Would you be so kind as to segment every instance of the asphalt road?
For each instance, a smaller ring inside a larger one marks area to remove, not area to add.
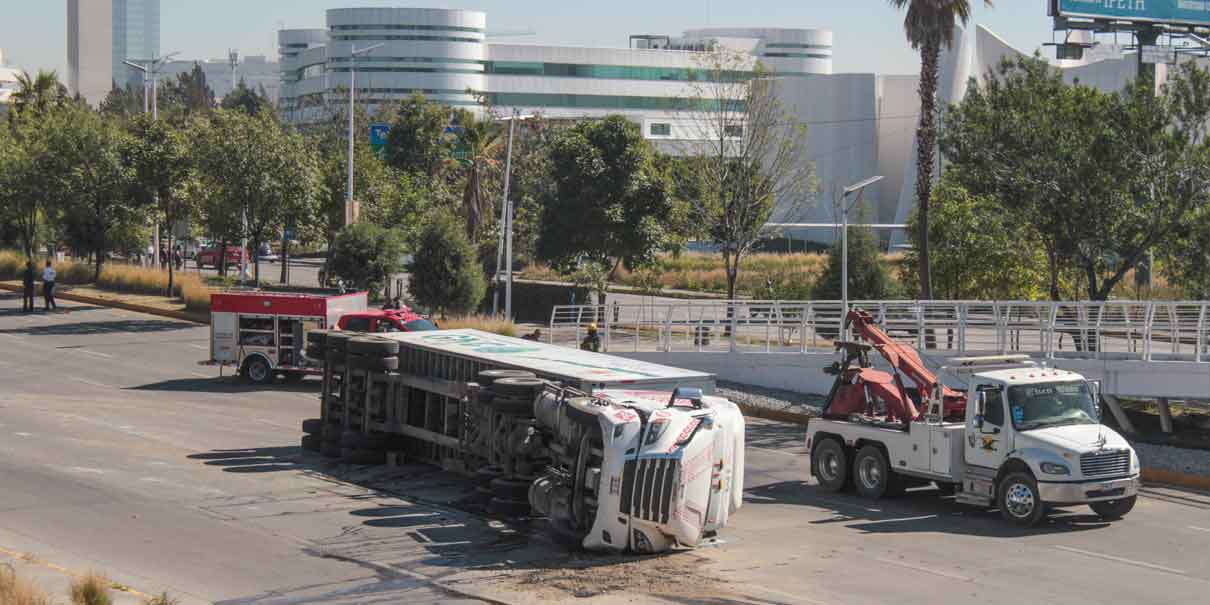
[[[823,494],[804,482],[807,464],[798,427],[752,420],[748,433],[746,506],[735,515],[717,546],[640,560],[567,554],[534,526],[488,520],[463,501],[469,486],[456,476],[422,467],[364,469],[332,463],[298,449],[299,421],[316,414],[315,384],[253,388],[195,364],[206,355],[207,328],[111,309],[65,304],[66,313],[23,315],[14,295],[0,294],[0,563],[28,553],[24,566],[52,575],[95,568],[143,594],[167,590],[187,603],[665,602],[687,604],[853,603],[1199,603],[1210,588],[1210,494],[1150,488],[1126,521],[1106,525],[1081,508],[1060,511],[1044,526],[1030,530],[1010,529],[995,513],[959,506],[925,489],[898,500],[870,502],[852,496]]]

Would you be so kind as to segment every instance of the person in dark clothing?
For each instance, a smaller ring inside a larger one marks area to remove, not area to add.
[[[54,293],[55,283],[57,275],[51,260],[47,260],[45,268],[42,275],[43,283],[44,306],[46,311],[57,310],[57,305],[54,298]]]
[[[35,309],[35,287],[36,275],[33,261],[27,261],[27,265],[23,275],[23,311],[32,313]]]

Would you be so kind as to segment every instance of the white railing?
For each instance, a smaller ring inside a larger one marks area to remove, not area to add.
[[[1086,358],[1155,361],[1208,361],[1208,301],[1031,302],[1027,301],[852,301],[850,306],[867,310],[894,339],[940,354],[994,354],[1025,353],[1044,358]],[[774,352],[831,352],[843,328],[841,301],[761,301],[689,300],[646,304],[609,304],[602,306],[556,306],[552,311],[547,337],[553,343],[576,347],[586,336],[589,324],[597,324],[604,351],[635,351]]]

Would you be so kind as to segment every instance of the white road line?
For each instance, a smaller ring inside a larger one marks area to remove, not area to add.
[[[1144,568],[1183,576],[1187,575],[1185,571],[1163,566],[1105,554],[1059,545],[1054,545],[1054,548],[1065,551],[1092,557]]]
[[[188,344],[187,346],[201,350],[209,350],[208,346],[199,345],[195,344]]]
[[[103,388],[115,388],[110,385],[82,378],[76,377],[72,377],[71,379],[91,386]]]
[[[1192,529],[1198,531],[1206,532],[1210,532],[1210,528],[1207,528],[1195,526],[1188,526],[1188,529]]]
[[[960,581],[969,582],[973,581],[970,577],[938,570],[923,566],[915,565],[891,559],[883,558],[878,558],[877,561],[916,571],[922,572]]]
[[[210,374],[209,374],[194,372],[189,372],[190,375],[197,377],[206,378],[210,378],[214,376]]]
[[[805,456],[805,453],[798,453],[762,447],[747,445],[745,448],[759,451],[795,457]]]
[[[85,349],[75,349],[78,351],[86,354],[100,357],[105,358],[113,358],[113,355],[89,350]]]

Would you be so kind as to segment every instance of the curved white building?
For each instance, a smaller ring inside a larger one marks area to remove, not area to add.
[[[811,74],[832,74],[833,34],[830,30],[783,28],[706,28],[685,31],[685,38],[692,40],[711,40],[728,47],[750,52],[772,71],[780,75]]]

